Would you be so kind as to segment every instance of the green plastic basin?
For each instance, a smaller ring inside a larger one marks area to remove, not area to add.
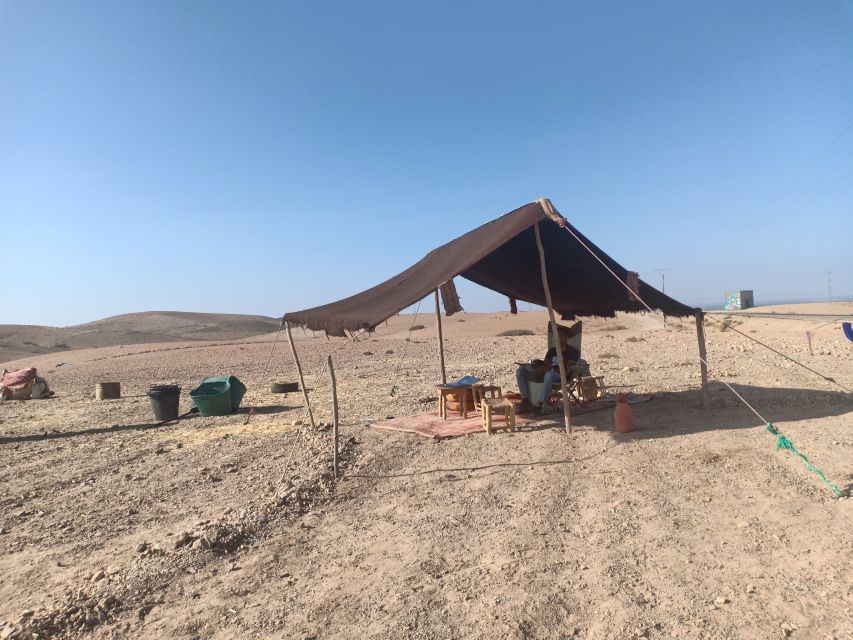
[[[221,376],[204,379],[199,386],[190,392],[191,401],[198,409],[200,416],[219,416],[229,414],[238,409],[246,390],[245,385],[234,376]]]

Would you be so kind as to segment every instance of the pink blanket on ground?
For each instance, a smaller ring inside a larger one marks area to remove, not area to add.
[[[406,416],[372,423],[368,425],[375,428],[414,433],[427,437],[440,440],[474,433],[479,431],[484,432],[481,413],[469,412],[468,417],[464,419],[460,416],[451,415],[446,421],[436,412],[411,416]],[[530,421],[516,416],[516,425],[522,425]]]
[[[468,418],[463,419],[459,416],[451,415],[448,420],[442,419],[436,411],[412,416],[406,416],[370,423],[369,426],[380,429],[408,432],[439,440],[480,432],[484,432],[481,413],[469,413]],[[543,418],[530,416],[516,416],[516,425],[522,427],[538,420],[561,419],[562,412],[549,414]],[[593,402],[582,407],[572,406],[572,415],[577,415],[606,408],[613,406],[603,403]]]
[[[4,371],[0,385],[12,392],[18,391],[23,389],[34,382],[36,378],[37,372],[34,367],[15,371]]]

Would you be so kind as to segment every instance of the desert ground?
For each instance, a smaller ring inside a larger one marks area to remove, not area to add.
[[[583,355],[611,387],[655,396],[633,408],[638,431],[615,434],[610,409],[574,417],[572,434],[563,433],[561,416],[547,415],[515,433],[477,434],[442,441],[369,427],[367,423],[436,409],[434,386],[439,377],[434,315],[399,316],[352,343],[296,329],[295,336],[319,427],[309,427],[301,394],[272,395],[269,383],[297,380],[288,342],[274,333],[208,341],[170,338],[153,343],[94,346],[28,354],[10,342],[6,348],[24,358],[2,364],[8,370],[35,365],[57,393],[52,399],[5,402],[0,408],[0,638],[521,638],[853,638],[853,499],[836,497],[792,453],[779,449],[763,423],[722,384],[729,383],[845,493],[853,486],[852,395],[749,340],[759,339],[849,388],[853,387],[853,348],[836,323],[728,316],[740,334],[724,327],[722,313],[706,320],[711,407],[701,407],[695,322],[634,315],[584,320]],[[546,313],[457,314],[444,319],[448,378],[471,374],[513,390],[515,362],[544,355]],[[193,417],[156,427],[145,391],[150,383],[175,382],[183,388],[181,411],[188,409],[188,393],[203,377],[229,373],[249,386],[240,413],[214,418]],[[342,478],[331,477],[330,382],[322,363],[333,351],[341,414]],[[851,317],[853,304],[787,306],[795,311]],[[122,399],[95,401],[94,382],[121,381]],[[504,331],[525,329],[535,335],[499,336]]]

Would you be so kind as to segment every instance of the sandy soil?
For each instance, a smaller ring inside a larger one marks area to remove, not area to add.
[[[334,349],[342,416],[343,479],[331,479],[330,431],[302,427],[305,414],[300,395],[271,395],[268,383],[296,379],[289,348],[271,335],[229,344],[192,342],[89,349],[39,356],[5,366],[36,365],[57,390],[57,399],[0,404],[0,621],[0,637],[289,638],[783,638],[853,638],[853,499],[838,500],[792,454],[777,450],[759,420],[718,381],[730,383],[782,431],[832,480],[847,492],[853,485],[851,395],[709,320],[707,330],[712,375],[710,411],[700,408],[694,322],[670,321],[666,329],[648,315],[588,321],[584,333],[584,355],[611,385],[654,394],[654,401],[633,408],[640,430],[627,436],[614,434],[607,411],[576,417],[574,434],[565,436],[553,415],[516,434],[474,435],[438,443],[415,436],[366,428],[362,422],[433,409],[437,373],[434,317],[422,314],[418,319],[400,316],[355,344],[296,332],[318,420],[330,420],[328,376],[321,369],[325,354]],[[474,374],[511,389],[515,362],[544,352],[544,314],[463,314],[445,319],[449,377]],[[177,381],[187,393],[204,375],[235,374],[250,386],[244,404],[258,413],[193,419],[155,428],[144,390],[150,382]],[[814,330],[811,350],[804,331],[821,323],[737,318],[735,327],[851,387],[853,347],[835,324]],[[95,402],[93,381],[121,380],[124,399]],[[497,337],[501,331],[527,328],[533,336]]]

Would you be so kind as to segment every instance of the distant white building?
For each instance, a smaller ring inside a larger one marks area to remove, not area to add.
[[[729,311],[734,311],[747,309],[754,306],[753,290],[738,290],[740,291],[728,292],[725,293],[724,310]]]

